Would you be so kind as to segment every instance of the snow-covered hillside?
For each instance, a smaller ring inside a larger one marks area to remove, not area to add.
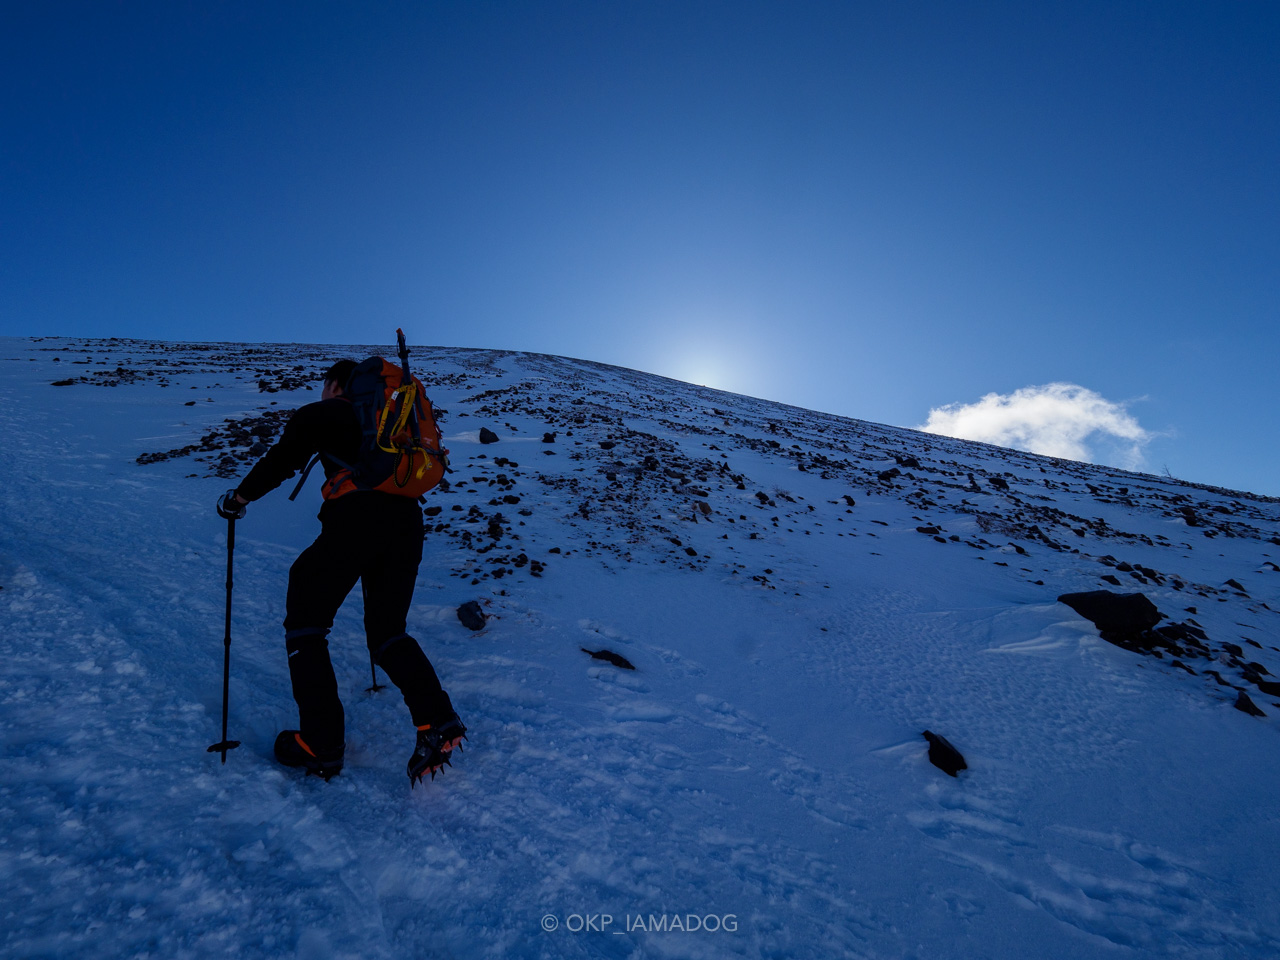
[[[347,768],[329,784],[277,766],[270,751],[277,730],[296,723],[280,627],[288,565],[317,532],[318,479],[290,504],[288,485],[253,505],[237,527],[229,735],[243,742],[222,764],[204,748],[219,738],[227,525],[212,509],[300,404],[316,400],[327,363],[383,348],[0,339],[0,722],[0,879],[4,957],[122,957],[1273,957],[1280,951],[1277,874],[1280,698],[1265,692],[1280,673],[1280,501],[839,418],[597,364],[539,355],[418,347],[412,359],[442,416],[454,472],[428,499],[430,530],[410,623],[472,732],[452,770],[411,792],[404,772],[414,733],[395,689],[372,693],[357,590],[330,638],[347,712]],[[1145,655],[1110,643],[1056,597],[1096,589],[1144,593],[1178,629]],[[969,763],[955,780],[929,763],[924,729],[949,738]],[[482,633],[465,630],[454,610],[474,598],[490,616]],[[612,651],[636,667],[627,671],[586,651]],[[1242,688],[1266,716],[1235,709]]]

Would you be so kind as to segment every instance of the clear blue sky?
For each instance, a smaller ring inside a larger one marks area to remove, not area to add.
[[[1061,380],[1123,404],[1148,432],[1146,470],[1280,495],[1276,371],[1280,334],[1280,3],[620,2],[580,3],[6,3],[0,37],[0,332],[261,341],[386,341],[399,325],[420,343],[530,350],[610,362],[870,420],[914,426],[933,408]]]

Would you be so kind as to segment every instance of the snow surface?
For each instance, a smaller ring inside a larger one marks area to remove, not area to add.
[[[1279,947],[1276,700],[1249,686],[1223,643],[1243,645],[1245,659],[1279,674],[1280,506],[1276,501],[834,417],[592,363],[525,354],[420,347],[414,354],[453,452],[452,489],[438,492],[410,622],[472,732],[464,754],[436,781],[410,791],[404,772],[414,733],[395,689],[371,694],[358,591],[341,612],[330,642],[347,709],[347,769],[329,784],[277,766],[270,755],[275,732],[296,722],[280,629],[288,565],[317,532],[318,480],[289,504],[289,484],[250,507],[236,538],[230,736],[243,742],[222,764],[204,748],[220,737],[226,525],[212,510],[216,497],[254,460],[241,445],[138,464],[139,455],[182,449],[234,421],[318,399],[287,373],[313,380],[332,358],[373,348],[0,339],[0,719],[0,879],[4,957],[917,957],[921,958],[1276,957]],[[1149,596],[1171,620],[1196,619],[1212,640],[1220,676],[1251,693],[1265,719],[1233,709],[1237,691],[1205,675],[1111,645],[1055,597],[1103,587],[1106,573]],[[923,729],[946,736],[970,766],[955,780],[929,764]],[[454,609],[479,598],[492,618],[481,634],[462,628]],[[588,657],[583,648],[621,653],[635,672]],[[1159,571],[1160,580],[1115,571],[1116,560]],[[482,425],[502,440],[481,446]]]

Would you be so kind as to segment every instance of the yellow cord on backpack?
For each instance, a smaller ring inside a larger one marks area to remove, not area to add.
[[[400,413],[391,429],[387,434],[387,442],[393,443],[392,447],[385,445],[383,439],[387,419],[393,407],[393,403],[389,402],[384,406],[376,435],[379,448],[388,453],[401,453],[407,448],[394,445],[394,439],[404,432],[413,413],[416,402],[416,384],[411,383],[406,387],[400,388],[392,397],[392,401],[403,394],[406,398],[406,402],[402,405]]]

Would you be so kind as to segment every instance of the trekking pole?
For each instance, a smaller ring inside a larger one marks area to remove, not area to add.
[[[231,607],[233,582],[232,569],[235,529],[235,518],[228,518],[228,548],[226,594],[226,610],[224,644],[223,698],[222,705],[222,740],[208,747],[207,752],[222,752],[222,764],[225,764],[227,751],[240,745],[239,741],[228,740],[227,736],[229,693],[229,673],[231,634]]]

